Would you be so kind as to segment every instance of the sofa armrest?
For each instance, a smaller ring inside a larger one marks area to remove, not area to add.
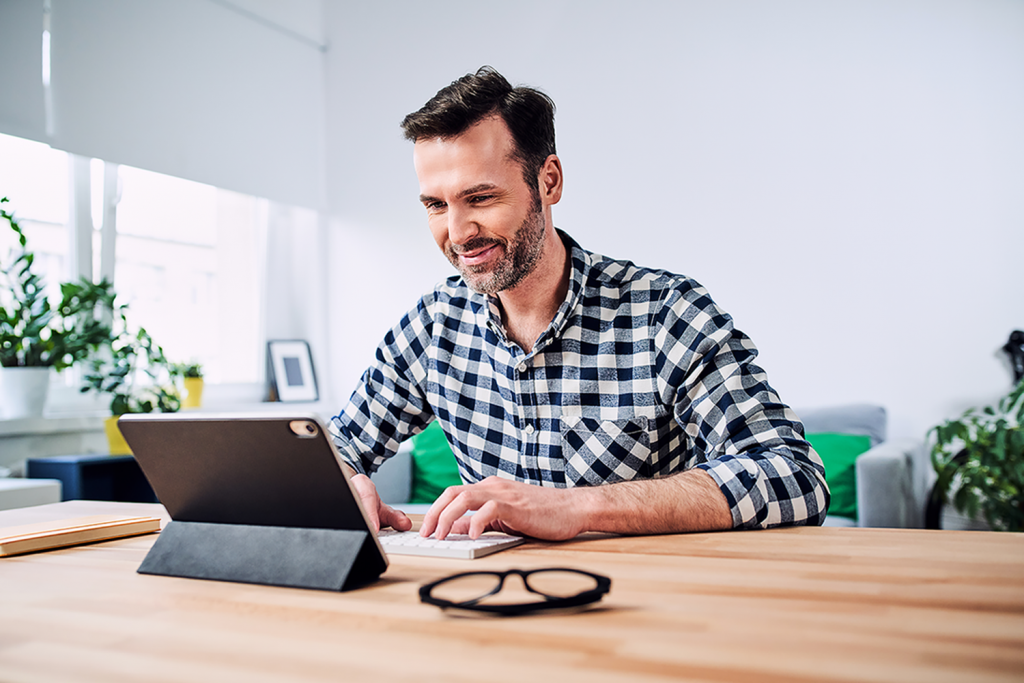
[[[391,505],[405,503],[410,499],[412,487],[412,474],[413,466],[411,452],[411,440],[402,443],[398,451],[381,465],[371,478],[376,486],[378,494],[383,502]]]
[[[862,527],[920,528],[923,521],[924,501],[920,500],[915,490],[915,467],[919,467],[922,442],[912,439],[892,439],[871,449],[859,457],[856,462],[858,525]]]

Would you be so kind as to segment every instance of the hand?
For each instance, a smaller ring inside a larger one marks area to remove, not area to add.
[[[350,479],[358,494],[363,506],[371,520],[374,532],[379,532],[380,528],[389,526],[399,531],[409,531],[412,527],[412,522],[408,516],[381,501],[374,484],[369,477],[363,474],[353,474]]]
[[[449,533],[466,534],[475,539],[486,531],[498,531],[548,540],[567,540],[586,530],[580,500],[587,492],[583,489],[557,489],[511,481],[492,476],[476,484],[448,487],[425,514],[420,533],[424,537],[434,534],[437,539],[444,539]],[[476,511],[473,516],[463,517],[470,510]]]

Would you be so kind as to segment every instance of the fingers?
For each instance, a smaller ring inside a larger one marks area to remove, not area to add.
[[[477,539],[485,532],[489,530],[493,530],[495,525],[498,521],[498,506],[496,502],[492,500],[487,502],[472,516],[466,520],[465,518],[457,521],[466,522],[460,526],[468,526],[468,530],[461,533],[467,533],[473,539]]]
[[[420,530],[421,536],[426,537],[433,534],[436,538],[443,540],[449,533],[468,533],[468,520],[463,520],[464,515],[471,511],[477,510],[488,502],[487,494],[482,491],[480,484],[469,485],[457,486],[446,489],[430,508],[425,516]],[[480,536],[481,530],[474,538]]]
[[[585,530],[586,505],[580,506],[581,489],[572,490],[549,488],[505,480],[491,476],[478,483],[448,488],[427,512],[420,534],[443,539],[452,533],[466,534],[475,539],[487,531],[496,531],[556,541],[570,539]],[[472,516],[465,516],[469,511],[476,511]]]
[[[420,533],[421,537],[427,537],[434,533],[438,525],[439,517],[442,512],[451,501],[456,497],[463,487],[457,486],[455,487],[448,487],[435,501],[427,511],[421,524]]]
[[[449,534],[468,535],[470,530],[470,524],[472,519],[475,515],[471,516],[464,516],[456,520],[453,524]]]
[[[379,510],[380,527],[391,527],[398,531],[409,531],[412,527],[412,520],[403,512],[395,509],[388,505],[381,503]]]
[[[482,510],[470,515],[466,515],[456,520],[449,531],[449,535],[467,535],[474,539],[478,538],[484,533],[490,531],[498,531],[510,534],[516,534],[517,532],[508,528],[499,519],[490,519],[491,515]]]
[[[425,516],[420,532],[421,536],[426,537],[432,534],[437,538],[442,540],[451,532],[452,524],[470,509],[467,505],[465,493],[468,487],[464,486],[457,486],[446,489],[430,508]]]
[[[369,477],[363,474],[355,474],[350,479],[370,520],[371,526],[374,532],[379,532],[380,528],[380,511],[381,503],[375,487]]]
[[[499,519],[491,519],[492,515],[482,509],[471,515],[464,515],[453,522],[447,535],[467,535],[474,539],[478,538],[487,531],[499,531],[512,534],[518,533],[503,525]]]
[[[459,534],[466,534],[475,539],[485,532],[494,528],[498,521],[500,505],[492,498],[485,485],[477,484],[465,486],[449,487],[435,502],[425,516],[420,531],[421,536],[427,537],[433,534],[438,539],[442,540],[452,533]],[[465,516],[472,511],[476,512],[471,516]]]
[[[350,479],[370,520],[374,532],[378,532],[383,527],[391,527],[399,531],[409,531],[412,527],[412,521],[406,514],[383,503],[380,499],[375,486],[368,476],[361,474],[354,474]]]

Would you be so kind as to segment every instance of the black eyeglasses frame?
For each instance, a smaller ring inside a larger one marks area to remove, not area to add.
[[[433,605],[445,610],[452,609],[475,611],[510,616],[514,616],[549,610],[570,608],[585,605],[599,601],[610,591],[611,579],[605,576],[577,569],[558,567],[550,567],[527,570],[513,569],[505,571],[477,571],[454,574],[421,586],[418,592],[421,602]],[[590,577],[596,581],[596,586],[573,596],[561,597],[547,595],[531,587],[528,580],[529,576],[536,573],[553,571],[574,573]],[[492,576],[497,577],[496,587],[488,593],[463,602],[454,602],[432,596],[431,592],[440,585],[470,576]],[[482,600],[501,591],[508,576],[520,576],[527,590],[544,598],[543,602],[485,605],[477,604]]]

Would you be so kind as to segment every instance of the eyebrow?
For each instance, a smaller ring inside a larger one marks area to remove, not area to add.
[[[498,189],[498,186],[492,183],[481,183],[474,186],[462,190],[456,195],[456,199],[460,199],[480,192]],[[421,194],[418,199],[422,203],[427,203],[435,201],[442,201],[435,197]]]

